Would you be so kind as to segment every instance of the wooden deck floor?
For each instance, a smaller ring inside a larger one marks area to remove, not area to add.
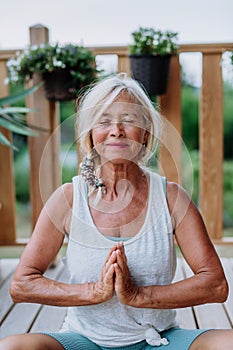
[[[29,304],[25,303],[19,304],[14,304],[11,299],[9,293],[9,285],[14,271],[19,260],[13,259],[0,259],[0,338],[13,334],[38,331],[56,331],[60,328],[66,313],[66,308],[50,306],[45,306],[37,304]],[[233,326],[233,258],[223,258],[222,261],[229,284],[230,290],[230,294],[226,302],[222,304],[209,304],[181,309],[177,310],[177,315],[182,327],[187,328],[211,328],[215,329],[222,328],[231,329]],[[48,270],[46,274],[48,277],[65,281],[66,279],[62,263],[58,263],[56,267]],[[178,266],[175,280],[179,280],[190,275],[191,271],[183,259],[178,259]]]

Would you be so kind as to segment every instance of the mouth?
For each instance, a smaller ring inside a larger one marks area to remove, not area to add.
[[[128,148],[129,144],[128,146],[128,143],[122,142],[109,142],[111,143],[107,143],[107,147],[108,146],[115,149],[121,149]]]

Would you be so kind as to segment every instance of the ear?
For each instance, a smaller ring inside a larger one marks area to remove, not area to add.
[[[94,145],[92,135],[92,129],[89,133],[89,137],[91,148],[92,150],[94,147]]]
[[[143,144],[146,144],[149,136],[149,132],[146,130],[143,137]]]

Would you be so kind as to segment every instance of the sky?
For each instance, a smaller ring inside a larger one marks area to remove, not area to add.
[[[50,35],[49,42],[58,42],[62,44],[71,43],[87,46],[128,45],[131,41],[131,32],[137,29],[141,26],[164,30],[171,30],[179,33],[179,43],[190,43],[233,42],[233,0],[108,0],[38,0],[1,0],[0,43],[0,49],[25,48],[29,43],[29,27],[39,23],[48,27]]]
[[[1,0],[0,43],[0,49],[17,48],[26,47],[29,43],[29,26],[39,23],[48,27],[50,31],[50,41],[65,43],[70,42],[78,44],[82,43],[87,46],[122,45],[130,43],[131,37],[130,33],[140,26],[150,26],[163,30],[167,29],[179,32],[179,39],[181,43],[233,42],[233,0],[227,0],[113,0],[59,0],[19,0]]]

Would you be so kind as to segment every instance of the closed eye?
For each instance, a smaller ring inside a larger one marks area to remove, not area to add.
[[[131,124],[135,123],[135,120],[133,119],[126,118],[124,119],[120,122],[127,124]]]
[[[108,125],[112,122],[108,119],[103,119],[99,121],[99,125]]]

